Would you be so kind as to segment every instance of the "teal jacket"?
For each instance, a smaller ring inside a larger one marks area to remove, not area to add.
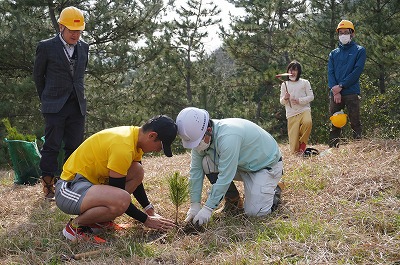
[[[235,118],[228,118],[230,119],[213,120],[212,142],[210,146],[206,151],[200,152],[193,149],[191,154],[190,187],[191,202],[201,202],[201,198],[204,176],[202,165],[202,160],[205,155],[209,155],[218,167],[213,172],[219,172],[218,179],[212,187],[205,205],[215,210],[223,198],[230,184],[233,180],[238,170],[248,172],[255,172],[265,168],[276,164],[282,156],[278,145],[274,138],[266,131],[254,123],[245,119]]]
[[[331,51],[329,55],[328,68],[328,83],[329,89],[336,85],[341,85],[343,88],[340,95],[360,94],[360,85],[359,80],[360,76],[363,71],[366,59],[366,51],[364,47],[359,45],[352,40],[350,43],[343,45],[339,42],[339,47]]]

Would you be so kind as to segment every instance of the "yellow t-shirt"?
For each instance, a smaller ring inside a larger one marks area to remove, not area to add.
[[[109,169],[126,176],[132,161],[141,161],[143,153],[142,149],[136,147],[137,145],[139,133],[139,127],[133,126],[122,126],[103,130],[94,134],[85,140],[71,155],[65,163],[63,167],[63,171],[60,178],[67,181],[73,180],[77,172],[94,184],[108,184],[109,174]]]

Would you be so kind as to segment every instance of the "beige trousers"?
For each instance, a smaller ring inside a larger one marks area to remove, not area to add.
[[[289,144],[291,153],[297,153],[299,150],[299,146],[301,142],[307,144],[311,133],[312,125],[312,121],[311,112],[312,111],[308,110],[304,112],[289,118],[287,124],[288,128],[288,132]]]

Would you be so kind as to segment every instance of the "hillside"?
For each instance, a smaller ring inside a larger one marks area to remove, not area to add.
[[[60,232],[70,217],[59,210],[54,204],[43,201],[40,186],[13,186],[13,171],[5,170],[0,171],[0,264],[62,264],[60,256],[101,249],[101,253],[84,259],[78,264],[393,264],[400,264],[400,141],[364,140],[342,146],[338,149],[329,149],[325,146],[313,146],[324,153],[316,157],[306,158],[288,155],[288,145],[281,146],[284,157],[285,180],[286,187],[282,194],[283,202],[276,212],[265,218],[251,218],[244,216],[229,217],[222,214],[215,214],[203,233],[186,234],[179,228],[164,235],[146,228],[124,215],[117,222],[130,222],[134,225],[125,231],[111,232],[101,235],[108,240],[105,245],[99,246],[84,242],[72,243],[65,240]],[[174,208],[168,196],[168,188],[165,179],[177,171],[187,176],[189,171],[190,155],[184,154],[171,157],[146,157],[143,162],[146,171],[145,186],[152,202],[161,215],[174,219]],[[179,209],[179,223],[183,225],[189,202]],[[70,262],[65,264],[77,264],[78,260]]]

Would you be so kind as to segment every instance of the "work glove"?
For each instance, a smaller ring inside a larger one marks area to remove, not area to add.
[[[203,207],[197,214],[193,219],[192,223],[195,224],[198,222],[198,225],[202,225],[207,223],[209,220],[212,214],[213,209],[212,209],[207,206],[203,206]]]
[[[192,220],[198,213],[201,209],[201,204],[199,203],[191,203],[191,205],[187,213],[186,217],[185,222],[188,222]]]

